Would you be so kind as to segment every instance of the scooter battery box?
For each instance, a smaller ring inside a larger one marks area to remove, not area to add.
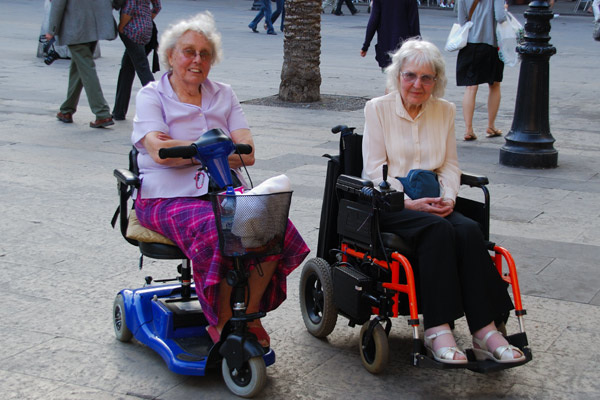
[[[338,309],[355,323],[362,324],[369,320],[371,315],[371,307],[367,298],[363,296],[363,293],[367,294],[374,288],[374,282],[371,278],[359,271],[349,266],[336,266],[333,270],[334,303]]]

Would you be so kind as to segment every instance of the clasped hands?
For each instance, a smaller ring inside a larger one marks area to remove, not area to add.
[[[405,199],[405,208],[417,211],[432,213],[441,217],[445,217],[452,213],[454,208],[455,202],[451,199],[445,199],[440,197],[434,198],[427,197],[414,200],[410,199]]]

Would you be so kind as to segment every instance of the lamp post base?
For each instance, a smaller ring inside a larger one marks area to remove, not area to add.
[[[533,169],[545,169],[556,168],[558,165],[558,151],[554,149],[542,150],[538,149],[528,150],[520,150],[512,148],[508,148],[502,147],[500,151],[499,161],[501,165],[513,167],[517,167]]]

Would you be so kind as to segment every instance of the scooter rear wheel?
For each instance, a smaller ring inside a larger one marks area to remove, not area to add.
[[[129,342],[133,337],[132,333],[127,326],[126,322],[124,300],[122,295],[118,294],[115,299],[113,305],[113,321],[114,329],[117,340],[124,342]]]
[[[238,370],[229,367],[226,358],[222,358],[222,375],[227,386],[231,392],[240,397],[249,398],[253,397],[259,393],[263,388],[266,382],[266,367],[263,357],[253,357],[243,364],[242,368]]]
[[[307,329],[313,336],[321,338],[325,337],[331,333],[335,327],[337,320],[337,310],[334,303],[333,296],[333,285],[332,281],[331,268],[325,260],[320,258],[313,258],[306,262],[303,268],[300,280],[300,293],[299,297],[302,316]]]

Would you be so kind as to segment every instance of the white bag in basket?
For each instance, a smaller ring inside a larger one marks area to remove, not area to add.
[[[456,23],[454,23],[448,36],[445,46],[445,50],[449,52],[459,50],[465,47],[467,43],[469,31],[473,24],[473,21],[468,21],[463,25]]]
[[[512,67],[516,65],[519,61],[518,54],[516,51],[517,43],[517,34],[508,19],[497,24],[496,31],[499,49],[499,56],[505,65]]]
[[[266,203],[252,202],[250,206],[243,207],[242,203],[247,205],[251,203],[237,202],[236,211],[231,232],[236,236],[240,237],[242,244],[245,248],[256,248],[265,245],[274,237],[275,233],[270,230],[268,222],[269,218],[268,212],[269,208]],[[289,178],[283,174],[268,179],[251,190],[243,193],[239,197],[250,195],[262,195],[274,193],[287,192],[291,191],[291,184]],[[268,196],[264,196],[264,202],[268,201]]]

